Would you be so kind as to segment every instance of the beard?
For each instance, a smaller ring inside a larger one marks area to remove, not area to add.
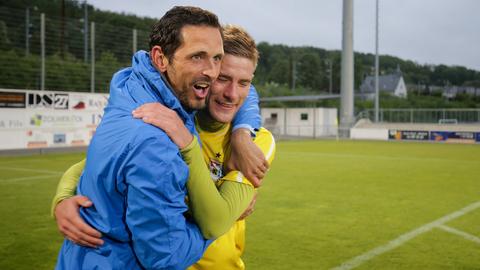
[[[202,82],[206,82],[211,86],[212,82],[211,78],[201,75],[195,78],[189,82],[179,79],[175,65],[172,63],[164,74],[171,86],[173,91],[179,100],[182,106],[185,110],[190,111],[202,109],[206,107],[206,98],[200,98],[196,96],[193,89],[196,83]]]
[[[193,110],[197,110],[205,108],[206,104],[206,99],[197,99],[193,93],[192,94],[192,90],[187,87],[186,87],[177,92],[176,91],[179,100],[184,109],[191,111]]]

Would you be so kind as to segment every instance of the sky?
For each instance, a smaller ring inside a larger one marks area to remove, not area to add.
[[[379,53],[391,55],[422,64],[432,64],[459,65],[480,71],[480,4],[479,0],[379,0]],[[291,46],[312,46],[330,50],[335,49],[340,50],[342,38],[342,0],[233,0],[172,1],[168,0],[86,0],[89,4],[103,10],[126,13],[155,18],[160,18],[167,10],[176,5],[188,5],[197,6],[211,11],[218,15],[222,23],[230,23],[243,26],[258,42],[266,41],[271,44],[283,44]],[[375,0],[354,0],[354,48],[355,52],[375,53]]]

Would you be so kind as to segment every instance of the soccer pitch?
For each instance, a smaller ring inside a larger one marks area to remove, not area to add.
[[[287,141],[277,143],[276,158],[260,192],[255,212],[247,221],[247,241],[245,258],[247,269],[382,269],[480,269],[480,146],[428,143],[346,141]],[[0,157],[0,269],[52,269],[62,240],[49,213],[50,201],[55,191],[56,184],[63,171],[85,155],[78,154],[55,154],[18,157]]]

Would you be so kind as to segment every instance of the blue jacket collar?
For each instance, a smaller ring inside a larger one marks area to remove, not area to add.
[[[193,113],[188,113],[186,109],[181,105],[176,94],[168,82],[165,76],[162,74],[152,65],[149,53],[145,51],[141,50],[134,54],[132,61],[132,65],[133,71],[137,76],[142,77],[146,80],[150,89],[154,92],[159,99],[158,101],[162,103],[166,106],[178,112],[182,118],[191,118]]]

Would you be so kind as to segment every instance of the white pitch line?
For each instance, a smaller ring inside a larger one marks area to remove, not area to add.
[[[4,179],[0,179],[0,184],[4,183],[13,182],[17,182],[29,180],[42,179],[52,177],[58,177],[62,174],[50,174],[48,175],[32,176],[28,177],[10,178]]]
[[[443,225],[436,226],[445,231],[450,233],[455,234],[462,237],[466,239],[477,243],[480,244],[480,238],[478,237],[467,233],[451,227]]]
[[[384,253],[394,249],[400,246],[406,242],[414,238],[419,235],[429,231],[436,227],[442,225],[447,222],[457,218],[480,207],[480,200],[467,206],[457,211],[442,217],[434,221],[424,225],[406,233],[391,241],[386,244],[375,248],[351,259],[343,263],[339,266],[332,268],[332,270],[343,270],[352,269],[373,258]]]
[[[60,171],[46,170],[32,169],[24,168],[12,167],[8,167],[0,166],[0,169],[5,170],[11,170],[20,171],[33,172],[44,173],[53,174],[64,173]]]

